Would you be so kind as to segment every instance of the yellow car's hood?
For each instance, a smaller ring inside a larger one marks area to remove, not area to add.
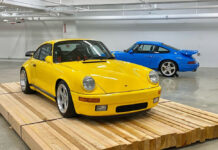
[[[106,93],[112,93],[139,90],[156,86],[150,83],[148,78],[148,74],[151,69],[130,63],[125,62],[116,60],[87,60],[85,61],[73,62],[69,62],[61,63],[61,65],[74,70],[77,71],[81,72],[86,76],[91,76],[93,77],[95,81],[97,86],[98,86]]]

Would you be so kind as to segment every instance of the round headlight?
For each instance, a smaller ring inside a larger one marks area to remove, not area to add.
[[[83,85],[84,89],[88,91],[92,91],[95,87],[95,81],[92,77],[88,76],[86,76],[83,80]]]
[[[150,80],[153,84],[157,84],[159,81],[159,76],[157,72],[153,70],[149,72],[149,78]]]

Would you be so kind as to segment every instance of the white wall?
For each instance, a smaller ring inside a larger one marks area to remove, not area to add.
[[[49,22],[47,21],[45,22],[29,22],[22,24],[18,24],[12,25],[10,24],[0,23],[0,58],[25,58],[24,54],[28,50],[35,50],[39,44],[45,41],[53,39],[59,39],[63,37],[70,38],[70,37],[75,38],[86,38],[100,40],[104,42],[110,50],[122,50],[126,49],[131,46],[135,42],[141,40],[148,40],[159,41],[164,42],[178,48],[185,49],[196,49],[200,51],[201,55],[202,56],[198,57],[201,66],[206,67],[218,67],[218,22],[208,23],[184,23],[176,21],[169,23],[158,22],[154,23],[150,23],[142,21],[107,21],[77,22],[75,27],[75,21],[70,21],[66,22],[67,32],[66,34],[63,34],[63,21],[53,21]]]
[[[160,23],[156,23],[150,24],[137,21],[135,22],[129,21],[121,22],[109,21],[105,22],[101,21],[94,22],[77,22],[78,36],[81,38],[89,38],[103,41],[107,46],[111,50],[122,50],[126,49],[132,45],[135,41],[143,40],[160,41],[181,49],[189,49],[200,50],[201,56],[196,58],[200,61],[200,65],[204,67],[218,67],[218,23]]]
[[[36,21],[38,22],[29,22],[18,24],[11,25],[13,24],[0,23],[0,58],[25,58],[25,52],[29,50],[36,50],[37,48],[42,42],[53,39],[59,39],[63,37],[62,28],[62,22],[51,22],[45,21],[47,22],[40,21]]]

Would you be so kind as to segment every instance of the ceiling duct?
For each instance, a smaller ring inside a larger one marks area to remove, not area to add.
[[[28,18],[28,20],[45,20],[49,21],[66,20],[72,20],[85,21],[89,21],[96,20],[94,21],[109,20],[159,20],[176,19],[205,19],[214,18],[218,18],[218,13],[203,13],[201,14],[185,14],[167,15],[146,15],[128,16],[93,16],[69,17],[36,17]]]

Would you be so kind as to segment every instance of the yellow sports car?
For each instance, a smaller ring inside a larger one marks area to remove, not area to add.
[[[44,43],[35,51],[27,51],[26,56],[32,57],[22,65],[20,73],[20,83],[22,91],[27,94],[37,91],[54,101],[56,101],[60,113],[65,117],[71,117],[80,114],[90,116],[104,116],[117,115],[131,113],[149,109],[157,105],[160,97],[161,89],[159,85],[159,78],[156,72],[148,68],[123,61],[115,60],[113,56],[102,42],[98,41],[82,39],[65,39],[61,40],[48,41]]]

